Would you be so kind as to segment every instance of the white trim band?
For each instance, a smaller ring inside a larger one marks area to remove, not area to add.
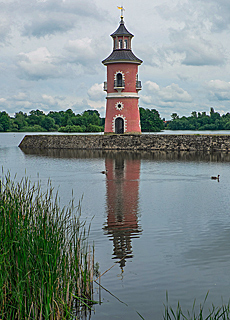
[[[111,98],[135,98],[139,99],[138,93],[134,92],[120,92],[119,94],[117,93],[108,93],[106,98],[108,99]]]

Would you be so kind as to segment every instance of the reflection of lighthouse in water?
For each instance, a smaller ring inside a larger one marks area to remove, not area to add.
[[[114,248],[113,255],[113,259],[121,260],[120,264],[121,269],[125,266],[126,258],[133,258],[131,239],[134,238],[138,238],[141,230],[138,224],[138,216],[137,218],[138,211],[139,189],[140,161],[139,159],[127,159],[118,154],[116,157],[106,159],[105,162],[106,170],[108,170],[106,183],[107,191],[107,223],[104,228],[113,242]]]

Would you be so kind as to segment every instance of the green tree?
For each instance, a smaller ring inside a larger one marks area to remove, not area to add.
[[[53,131],[55,127],[55,120],[52,118],[48,116],[46,116],[42,119],[41,123],[41,127],[48,131]]]
[[[43,128],[39,125],[35,125],[33,126],[26,126],[21,129],[20,128],[20,132],[46,132],[46,129]]]
[[[192,117],[197,118],[197,113],[198,112],[195,111],[191,112]]]
[[[171,116],[172,120],[176,120],[179,119],[179,115],[178,117],[177,113],[172,113]]]
[[[42,126],[41,125],[42,120],[45,116],[44,112],[37,109],[38,110],[33,110],[29,112],[29,117],[28,115],[27,121],[30,127],[31,126],[38,125]]]
[[[0,112],[0,131],[5,132],[10,128],[10,117],[5,111],[1,111],[3,112]]]
[[[55,120],[55,124],[59,126],[60,126],[61,122],[61,114],[58,112],[51,111],[48,113],[49,114],[47,115]]]
[[[84,112],[86,112],[91,116],[95,114],[99,117],[100,117],[100,115],[98,111],[96,110],[87,110]]]
[[[87,132],[102,132],[103,131],[103,127],[97,125],[91,124],[89,124],[87,128],[86,127]]]
[[[68,109],[65,111],[65,115],[66,114],[70,117],[75,116],[74,112],[70,109]]]
[[[218,119],[220,119],[220,114],[219,113],[214,111],[214,108],[212,108],[211,107],[210,112],[211,123],[216,123],[214,122]]]
[[[22,112],[22,111],[17,112],[19,113],[15,113],[14,120],[14,122],[17,126],[19,130],[26,126],[28,126],[28,124],[26,120],[27,120],[27,114]]]
[[[100,124],[100,120],[99,116],[95,113],[92,113],[94,114],[90,116],[91,120],[91,124],[94,125],[99,126]]]
[[[74,125],[82,126],[83,124],[82,116],[79,114],[76,115],[76,116],[72,118],[72,121]]]
[[[59,112],[59,113],[61,117],[60,125],[62,126],[73,125],[73,121],[72,120],[75,116],[74,112],[70,109],[67,109],[69,110]]]
[[[77,132],[83,132],[84,130],[84,128],[80,126],[72,125],[73,126],[68,125],[64,127],[60,127],[58,130],[58,132],[66,132],[70,133]]]
[[[140,110],[140,114],[141,128],[143,132],[158,132],[164,129],[164,125],[163,121],[160,117],[160,116],[157,110],[153,109],[149,110],[150,109],[145,109],[141,107],[138,109]]]
[[[226,122],[226,123],[224,127],[225,130],[230,130],[230,121]]]

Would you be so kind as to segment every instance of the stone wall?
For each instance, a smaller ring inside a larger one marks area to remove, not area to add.
[[[197,135],[178,135],[146,134],[140,135],[26,135],[19,145],[20,148],[25,149],[70,149],[93,150],[127,150],[136,151],[140,150],[149,151],[207,151],[211,152],[220,151],[228,152],[230,149],[230,135],[207,135],[203,134]]]

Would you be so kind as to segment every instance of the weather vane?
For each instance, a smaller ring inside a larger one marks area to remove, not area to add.
[[[125,10],[123,6],[117,8],[120,10],[121,10],[121,19],[123,19],[123,14]]]

